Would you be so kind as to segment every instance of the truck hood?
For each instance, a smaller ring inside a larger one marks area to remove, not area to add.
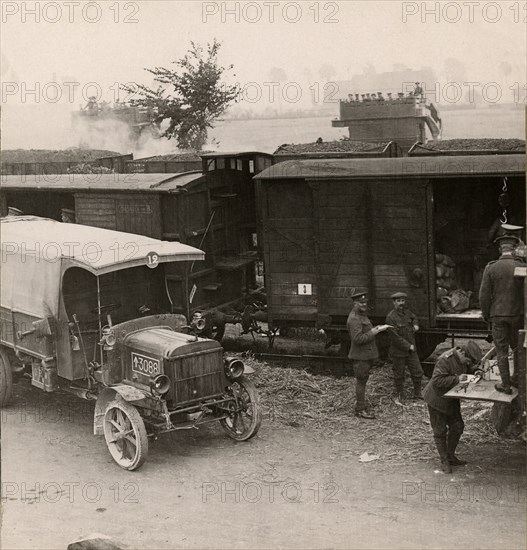
[[[149,328],[135,332],[127,336],[124,340],[124,344],[131,347],[153,355],[162,357],[169,360],[188,353],[191,351],[193,353],[205,351],[222,350],[221,346],[218,341],[200,338],[195,336],[176,332],[168,328],[160,327],[154,328]]]

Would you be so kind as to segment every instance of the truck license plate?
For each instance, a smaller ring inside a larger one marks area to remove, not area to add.
[[[133,352],[131,353],[132,359],[132,370],[139,373],[143,374],[147,376],[155,376],[161,373],[160,364],[159,359],[149,357]]]

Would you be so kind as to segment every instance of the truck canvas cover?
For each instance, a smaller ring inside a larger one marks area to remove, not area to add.
[[[137,266],[148,265],[153,268],[159,263],[175,261],[190,261],[203,260],[205,255],[201,250],[176,242],[161,241],[144,236],[85,226],[30,216],[5,217],[1,221],[1,307],[41,317],[58,316],[61,277],[69,267],[80,267],[96,275],[100,275]]]

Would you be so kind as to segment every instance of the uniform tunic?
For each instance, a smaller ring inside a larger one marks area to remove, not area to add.
[[[351,347],[348,357],[352,360],[376,360],[379,356],[375,340],[375,336],[372,331],[373,325],[367,316],[352,311],[349,315],[347,321],[347,327],[351,342]]]
[[[518,340],[518,331],[522,328],[524,303],[523,292],[524,283],[522,278],[514,276],[515,267],[524,267],[523,263],[516,259],[510,254],[502,254],[498,260],[489,263],[484,270],[479,293],[479,298],[483,316],[487,320],[492,321],[492,333],[497,353],[498,365],[503,384],[509,385],[510,381],[509,363],[508,358],[509,346],[516,351]],[[518,365],[516,357],[515,362]]]
[[[389,353],[393,366],[394,379],[396,387],[396,392],[402,392],[404,383],[406,364],[413,380],[416,394],[420,394],[420,388],[423,371],[415,347],[415,331],[414,327],[418,322],[416,317],[409,309],[404,309],[400,312],[394,308],[386,317],[386,323],[395,328],[389,330],[391,344],[390,345]],[[414,351],[409,351],[412,345],[414,346]]]
[[[411,345],[415,345],[415,340],[414,327],[417,323],[417,317],[409,310],[405,309],[401,312],[394,309],[386,316],[386,323],[394,327],[394,330],[389,330],[391,344],[389,351],[389,355],[393,357],[407,357],[409,353],[409,349]]]
[[[437,361],[431,378],[425,388],[423,393],[423,397],[425,401],[430,407],[447,415],[453,415],[459,410],[460,404],[458,399],[450,398],[445,398],[444,394],[454,387],[459,383],[459,375],[467,373],[467,368],[458,358],[453,348],[440,356]]]
[[[483,275],[479,293],[479,299],[482,311],[483,317],[488,320],[494,317],[514,317],[523,315],[523,279],[514,276],[514,269],[517,267],[524,267],[523,263],[517,260],[511,255],[502,255],[498,260],[489,263],[485,269]]]
[[[357,412],[365,410],[367,407],[365,395],[366,391],[366,384],[368,380],[370,371],[374,361],[379,356],[374,333],[372,332],[373,326],[368,317],[357,312],[352,311],[349,315],[347,321],[347,327],[351,342],[351,346],[348,358],[351,359],[354,373],[356,380],[356,402],[355,409]]]

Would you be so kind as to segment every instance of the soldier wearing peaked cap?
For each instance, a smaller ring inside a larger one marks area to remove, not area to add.
[[[414,390],[413,395],[414,399],[422,399],[421,392],[421,386],[423,371],[416,350],[415,332],[419,330],[419,325],[418,320],[414,313],[406,307],[406,302],[407,294],[403,292],[397,292],[391,295],[394,307],[388,314],[386,318],[386,324],[394,327],[389,332],[391,344],[389,350],[389,354],[393,367],[395,390],[395,398],[400,401],[403,397],[403,393],[405,377],[405,368],[407,365],[412,379]]]
[[[469,340],[467,343],[447,351],[438,358],[431,378],[424,390],[423,396],[429,410],[430,422],[435,442],[441,461],[442,470],[446,473],[452,473],[452,465],[465,465],[466,461],[460,459],[454,454],[464,429],[464,424],[461,413],[460,400],[451,398],[445,398],[443,395],[460,383],[468,383],[467,373],[475,373],[482,357],[481,348],[473,341]]]
[[[522,239],[522,234],[525,227],[506,223],[500,225],[501,226],[498,232],[498,236],[514,236],[518,238],[518,242],[515,247],[514,256],[524,262],[527,260],[527,249],[523,240]]]
[[[518,237],[511,235],[503,235],[494,240],[499,244],[500,254],[499,259],[488,264],[484,271],[479,292],[479,300],[484,319],[492,324],[492,334],[497,354],[497,359],[501,382],[495,386],[497,390],[511,395],[511,380],[508,355],[510,346],[514,353],[515,375],[519,364],[517,351],[518,341],[518,331],[522,328],[523,320],[523,280],[514,276],[515,267],[524,267],[522,263],[514,257],[514,251],[519,241]]]
[[[369,419],[375,419],[375,415],[367,410],[366,399],[366,386],[371,368],[374,362],[379,356],[375,341],[375,337],[379,332],[389,329],[388,325],[379,325],[374,327],[366,315],[368,303],[367,292],[362,290],[355,290],[351,297],[353,301],[352,309],[347,320],[347,327],[351,342],[350,352],[348,356],[352,363],[354,373],[356,380],[356,396],[355,415],[360,418]]]

